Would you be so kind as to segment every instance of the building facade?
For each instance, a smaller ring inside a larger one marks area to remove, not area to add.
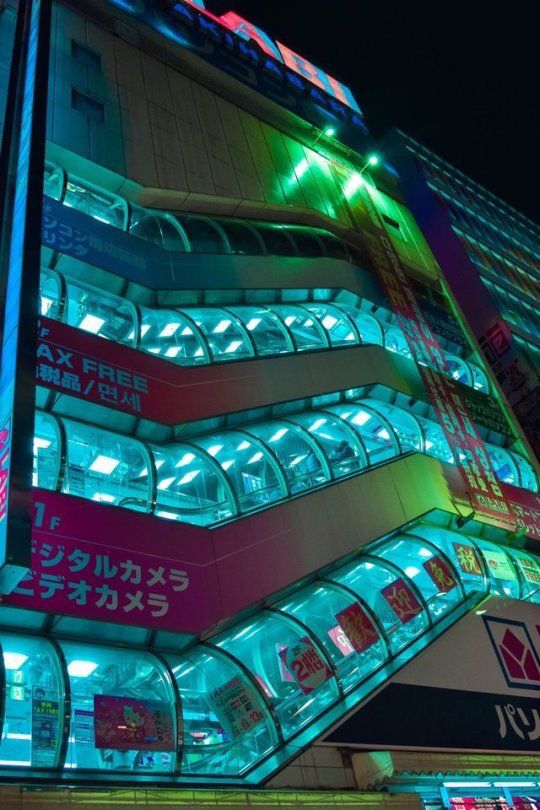
[[[0,4],[2,370],[0,378],[0,633],[2,682],[0,768],[3,807],[19,806],[29,788],[40,788],[40,801],[82,801],[85,787],[98,787],[114,804],[127,790],[156,791],[132,802],[223,805],[330,806],[537,806],[538,780],[540,641],[537,625],[540,594],[538,466],[530,445],[529,424],[516,418],[503,378],[492,371],[478,332],[412,199],[402,167],[377,150],[349,88],[233,12],[219,17],[200,2],[4,2]]]

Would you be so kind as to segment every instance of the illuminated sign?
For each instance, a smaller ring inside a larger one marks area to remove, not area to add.
[[[136,17],[149,26],[210,63],[321,129],[327,129],[329,124],[336,130],[341,141],[352,148],[365,151],[368,146],[358,138],[368,134],[361,112],[349,88],[286,46],[274,40],[264,31],[233,12],[217,16],[207,9],[201,0],[109,0],[116,6]]]

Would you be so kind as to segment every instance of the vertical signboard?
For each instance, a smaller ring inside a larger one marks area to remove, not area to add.
[[[39,282],[42,200],[51,4],[48,0],[21,0],[19,5],[0,157],[0,322],[1,333],[0,410],[0,593],[9,593],[24,574],[30,559],[32,449],[35,380],[35,357],[37,341],[37,299]]]

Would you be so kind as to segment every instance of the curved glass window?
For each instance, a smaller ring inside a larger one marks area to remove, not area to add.
[[[33,467],[32,482],[33,486],[55,491],[58,485],[62,453],[60,431],[56,419],[45,412],[36,411],[34,425],[33,454]]]
[[[425,451],[428,455],[432,456],[444,462],[454,464],[455,462],[451,449],[441,426],[436,422],[420,416],[415,417],[420,424],[424,433]]]
[[[63,195],[66,176],[64,170],[51,164],[46,161],[44,172],[44,194],[49,197],[57,201],[61,200]]]
[[[367,603],[381,624],[389,641],[391,650],[394,654],[429,627],[429,618],[418,597],[413,585],[406,576],[402,577],[398,572],[374,558],[361,560],[354,562],[331,573],[328,577],[351,590]]]
[[[111,771],[134,771],[146,773],[173,772],[176,766],[178,730],[174,692],[163,667],[154,656],[141,650],[118,649],[68,642],[60,642],[66,659],[71,695],[71,712],[69,742],[66,764],[71,768],[87,768]]]
[[[263,444],[247,434],[231,430],[221,433],[194,439],[193,443],[199,446],[215,459],[230,481],[242,514],[257,509],[266,508],[269,504],[287,497],[287,488],[278,464]]]
[[[235,516],[238,512],[231,489],[225,474],[203,451],[192,445],[175,444],[152,448],[157,472],[156,503],[155,514],[159,517],[204,526],[225,520]]]
[[[383,416],[390,422],[399,439],[403,451],[424,451],[424,441],[421,427],[415,416],[398,407],[394,406],[382,401],[367,398],[363,401]]]
[[[490,444],[486,444],[487,452],[497,478],[502,482],[516,486],[519,486],[519,473],[515,462],[510,452],[501,447]]]
[[[165,659],[171,668],[181,697],[184,736],[182,772],[191,774],[234,775],[240,774],[252,766],[272,749],[277,743],[277,734],[267,706],[256,686],[236,663],[217,650],[201,645],[181,656],[166,655]]]
[[[63,420],[67,438],[67,456],[62,491],[68,494],[100,502],[112,504],[138,511],[148,512],[150,508],[151,494],[150,458],[143,444],[137,440],[104,430],[92,425],[88,425],[68,420]]]
[[[84,184],[70,176],[67,182],[63,204],[73,208],[102,222],[123,230],[127,228],[128,212],[127,203],[121,198],[100,189],[95,188],[85,182]]]
[[[519,474],[520,486],[533,492],[538,492],[538,481],[534,470],[531,464],[522,456],[512,450],[511,454],[514,461],[518,468]]]
[[[188,237],[193,252],[215,254],[225,254],[230,252],[222,230],[209,218],[181,215],[176,216]]]
[[[67,297],[62,320],[69,325],[116,342],[134,346],[137,321],[137,316],[135,307],[124,299],[99,289],[88,286],[83,283],[67,279]]]
[[[520,575],[521,583],[521,598],[540,605],[540,565],[532,555],[527,554],[520,550],[512,548],[508,548],[508,553],[512,559]]]
[[[474,540],[462,534],[436,526],[427,524],[418,524],[411,531],[412,535],[427,540],[433,545],[442,550],[452,563],[459,576],[462,585],[467,595],[477,592],[484,593],[488,592],[488,581],[485,575],[481,556]]]
[[[318,238],[315,231],[310,228],[291,225],[287,225],[288,231],[295,243],[299,254],[305,257],[320,257],[325,255],[325,251],[323,245]]]
[[[292,256],[296,254],[295,245],[288,235],[286,226],[280,224],[258,222],[254,223],[259,235],[263,238],[268,255],[277,255]]]
[[[151,309],[144,307],[141,311],[140,344],[139,348],[147,352],[164,357],[179,364],[192,366],[211,363],[211,359],[208,348],[199,328],[195,322],[184,316],[181,312],[174,310]]]
[[[490,593],[509,598],[519,599],[520,595],[520,585],[514,564],[505,550],[498,546],[482,539],[476,539],[476,543],[481,553],[485,563],[490,582]]]
[[[255,353],[247,331],[233,313],[216,307],[207,307],[203,308],[186,308],[186,313],[195,323],[205,336],[213,359],[219,358],[220,361],[229,360],[236,360],[249,357],[253,357]]]
[[[258,255],[263,255],[265,252],[264,243],[257,233],[256,230],[246,223],[238,220],[230,220],[220,219],[219,222],[228,239],[231,250],[233,254]]]
[[[385,348],[392,352],[397,353],[410,359],[411,353],[405,337],[401,329],[397,326],[390,324],[383,324],[384,334],[384,344]]]
[[[448,366],[447,375],[460,382],[471,387],[473,383],[471,371],[467,363],[460,358],[447,352],[445,354],[445,359]]]
[[[406,536],[400,536],[391,540],[374,550],[374,554],[392,563],[401,569],[407,578],[414,583],[422,596],[434,622],[462,600],[464,596],[459,578],[450,561],[442,554],[428,544]]]
[[[328,341],[324,330],[319,323],[316,317],[303,307],[298,305],[273,304],[272,309],[284,322],[293,335],[296,345],[296,351],[302,351],[320,349],[329,347]]]
[[[312,489],[330,481],[330,476],[324,455],[315,441],[309,434],[296,425],[286,422],[275,421],[249,425],[249,433],[254,435],[264,442],[277,457],[288,483],[289,491],[293,494]]]
[[[360,341],[354,325],[346,314],[331,304],[323,304],[305,304],[306,308],[315,315],[326,332],[330,346],[357,345]]]
[[[401,452],[397,438],[392,428],[385,418],[367,406],[352,402],[328,407],[328,411],[334,413],[347,422],[359,435],[368,454],[371,464],[375,464],[396,456]]]
[[[6,681],[3,728],[0,743],[0,765],[42,768],[54,768],[58,766],[64,718],[64,696],[60,666],[55,649],[46,639],[26,637],[0,633],[0,643],[3,655]]]
[[[61,300],[61,283],[60,276],[55,272],[42,268],[40,276],[40,296],[39,315],[55,319],[59,319]]]
[[[311,722],[340,696],[334,672],[329,668],[324,654],[316,642],[307,635],[305,630],[293,621],[269,612],[263,611],[252,621],[245,622],[228,633],[218,636],[213,642],[241,661],[257,680],[279,719],[284,737],[288,738],[302,727]]]
[[[357,601],[352,594],[335,585],[316,583],[299,591],[277,606],[280,610],[297,618],[306,625],[325,649],[332,662],[344,691],[348,691],[383,664],[387,656],[386,644],[380,635],[375,622],[367,609]]]
[[[327,255],[332,258],[344,260],[349,260],[349,254],[348,247],[346,242],[337,238],[329,232],[320,229],[316,229],[317,235],[324,246]]]
[[[468,363],[469,368],[472,374],[473,380],[473,387],[478,390],[484,393],[490,393],[490,384],[487,376],[484,372],[480,367],[473,363]]]
[[[250,334],[256,349],[256,354],[262,356],[269,355],[276,355],[294,352],[294,345],[287,328],[278,316],[269,309],[256,307],[241,306],[229,308],[241,321]]]
[[[366,453],[360,439],[350,427],[340,419],[326,412],[314,411],[289,416],[287,421],[293,422],[301,426],[317,439],[318,443],[323,449],[334,478],[338,478],[352,474],[368,467],[369,463]]]
[[[355,324],[363,344],[384,345],[384,336],[382,326],[374,316],[369,313],[348,305],[340,304],[336,304],[337,307],[347,314]]]
[[[129,232],[168,251],[189,252],[189,243],[181,226],[174,216],[158,211],[147,211],[138,207],[134,207],[132,214]]]

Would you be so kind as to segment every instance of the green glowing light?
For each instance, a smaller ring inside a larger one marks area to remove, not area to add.
[[[336,134],[336,130],[332,127],[327,127],[324,132],[324,133],[327,137],[331,137],[335,135]]]
[[[375,155],[371,155],[368,159],[368,164],[372,166],[374,166],[378,165],[379,161],[379,158]]]

